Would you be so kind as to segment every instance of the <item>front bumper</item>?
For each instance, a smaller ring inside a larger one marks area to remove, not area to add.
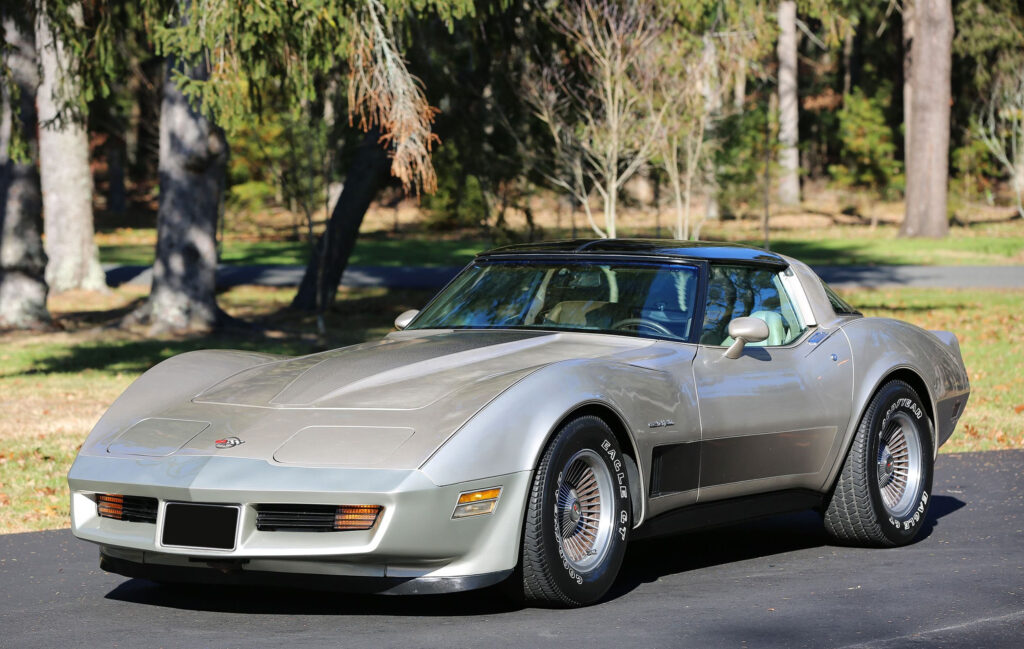
[[[168,580],[207,581],[202,575],[211,567],[219,572],[218,581],[245,583],[266,576],[328,576],[353,584],[366,580],[379,580],[376,587],[355,590],[403,592],[430,592],[486,586],[504,577],[516,566],[531,472],[527,471],[438,487],[419,471],[286,467],[259,460],[207,456],[199,457],[134,458],[79,455],[70,471],[72,530],[76,537],[99,544],[104,566],[117,573]],[[161,543],[165,507],[169,501],[240,505],[239,520],[234,550],[168,547]],[[370,530],[329,532],[261,531],[256,528],[256,504],[381,505],[384,509],[376,524]],[[130,522],[98,517],[95,499],[97,492],[157,498],[158,504],[156,523]],[[502,494],[492,514],[452,520],[452,513],[460,492],[502,486]]]

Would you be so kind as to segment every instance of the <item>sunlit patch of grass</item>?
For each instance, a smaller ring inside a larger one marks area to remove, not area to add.
[[[67,526],[69,514],[69,497],[65,475],[81,443],[81,434],[65,433],[41,433],[34,436],[20,435],[13,439],[4,439],[0,457],[0,533],[18,532]]]
[[[1020,354],[1020,341],[1024,339],[1024,290],[900,289],[842,291],[843,296],[869,316],[891,317],[908,321],[926,329],[951,331],[957,335],[971,384],[971,397],[954,435],[942,448],[941,452],[954,452],[1024,447],[1024,354]]]

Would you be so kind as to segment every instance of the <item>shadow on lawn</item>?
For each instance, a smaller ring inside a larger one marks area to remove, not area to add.
[[[202,349],[240,349],[270,353],[295,355],[313,352],[309,343],[300,342],[213,335],[199,335],[192,337],[151,340],[114,340],[107,342],[88,342],[62,349],[50,356],[37,360],[32,368],[18,374],[8,374],[5,376],[50,374],[55,373],[77,373],[90,370],[140,373],[174,355]]]
[[[771,242],[771,251],[792,257],[812,266],[879,266],[893,263],[885,254],[878,252],[877,243],[868,239],[854,246],[845,243],[841,249],[828,245],[828,240],[780,240]],[[763,240],[746,240],[741,243],[757,247],[763,247]]]
[[[316,336],[316,315],[280,308],[266,313],[257,296],[249,304],[234,302],[230,310],[253,327],[155,338],[140,338],[138,331],[129,331],[118,328],[120,320],[143,301],[142,297],[126,306],[104,311],[79,311],[60,315],[70,330],[93,327],[96,333],[86,340],[69,345],[54,346],[51,354],[35,360],[30,369],[5,376],[84,372],[88,370],[130,372],[141,372],[176,354],[203,349],[236,349],[294,356],[309,354],[381,338],[392,326],[395,317],[406,309],[421,307],[430,294],[420,291],[389,291],[383,294],[359,295],[346,298],[341,295],[325,316],[327,332],[325,336]]]

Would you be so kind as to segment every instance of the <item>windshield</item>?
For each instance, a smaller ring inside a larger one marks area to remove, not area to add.
[[[480,261],[467,268],[413,320],[408,329],[468,329],[527,328],[592,331],[684,340],[690,337],[698,273],[696,267],[683,265],[629,262]]]

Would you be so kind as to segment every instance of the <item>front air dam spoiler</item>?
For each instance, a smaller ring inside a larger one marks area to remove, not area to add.
[[[485,588],[502,582],[512,574],[512,569],[476,575],[445,577],[370,577],[285,573],[245,570],[243,561],[218,563],[217,567],[202,565],[188,567],[154,564],[143,564],[107,555],[100,551],[100,566],[103,570],[132,578],[141,578],[162,583],[191,584],[270,586],[361,594],[408,595],[425,595],[449,593]]]

